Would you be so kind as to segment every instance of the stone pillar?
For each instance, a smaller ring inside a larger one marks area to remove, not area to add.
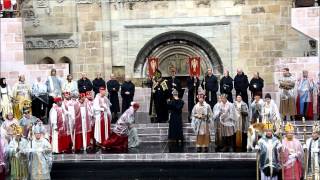
[[[103,66],[104,74],[105,78],[109,77],[112,72],[112,62],[113,58],[112,49],[112,31],[111,9],[110,2],[108,1],[104,1],[102,0],[101,2],[102,14],[102,29],[103,29],[102,33],[103,53]]]

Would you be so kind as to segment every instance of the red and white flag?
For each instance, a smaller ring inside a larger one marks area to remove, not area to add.
[[[201,71],[200,64],[200,57],[189,57],[189,72],[190,76],[195,76],[199,77],[200,75],[200,69]]]
[[[153,77],[155,72],[159,67],[159,58],[153,57],[149,57],[147,58],[148,62],[148,73],[150,77]]]

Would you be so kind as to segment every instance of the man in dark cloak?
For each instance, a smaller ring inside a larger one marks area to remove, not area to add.
[[[88,76],[84,73],[80,74],[82,75],[81,79],[78,80],[78,87],[79,93],[86,93],[87,91],[91,91],[93,86],[92,85],[91,81],[86,77]]]
[[[213,107],[217,102],[217,96],[216,94],[219,88],[218,80],[216,76],[212,74],[212,69],[209,68],[207,74],[204,79],[202,83],[205,89],[206,94],[206,98],[205,100],[213,109]]]
[[[170,79],[168,80],[170,92],[170,96],[172,100],[173,96],[172,93],[174,89],[177,90],[179,97],[180,98],[182,98],[183,94],[182,95],[181,83],[179,79],[177,79],[175,75],[176,75],[176,70],[174,70],[170,73],[172,73]]]
[[[247,91],[249,84],[247,75],[245,75],[241,69],[237,69],[237,74],[234,79],[234,87],[236,91],[236,96],[239,95],[241,95],[244,102],[248,105],[248,96]]]
[[[121,86],[121,90],[122,104],[122,113],[123,113],[131,106],[131,102],[133,101],[135,90],[135,86],[132,82],[130,78],[131,77],[126,76],[125,80]]]
[[[229,72],[228,70],[225,70],[224,75],[220,81],[220,94],[226,94],[227,96],[227,100],[232,103],[233,103],[232,91],[233,87],[233,79],[230,77]]]
[[[161,72],[158,70],[156,70],[152,86],[151,93],[150,107],[149,114],[153,123],[166,123],[168,120],[168,112],[167,101],[169,100],[170,96],[169,84],[167,80],[163,79],[162,76]]]
[[[119,83],[115,78],[114,74],[112,74],[110,75],[110,79],[107,83],[108,97],[111,103],[111,107],[110,108],[112,116],[112,118],[111,123],[115,123],[117,121],[118,117],[117,113],[121,111],[120,110],[118,94],[120,88],[120,84]]]
[[[95,94],[95,95],[99,93],[99,88],[102,87],[106,87],[106,84],[104,79],[102,78],[101,73],[97,73],[97,74],[96,78],[92,81],[93,86],[93,90]]]
[[[264,86],[264,80],[259,76],[259,72],[255,72],[253,77],[250,82],[249,87],[250,92],[251,90],[251,97],[252,101],[253,101],[256,94],[261,94],[262,96],[262,90]]]
[[[188,104],[189,122],[191,122],[191,118],[190,117],[192,110],[194,106],[198,101],[196,96],[197,94],[197,90],[200,84],[200,81],[198,77],[194,76],[190,76],[190,78],[189,76],[187,80],[188,94]]]

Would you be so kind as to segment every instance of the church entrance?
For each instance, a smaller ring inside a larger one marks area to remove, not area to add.
[[[176,77],[180,79],[184,88],[187,84],[187,79],[189,75],[189,68],[188,61],[189,57],[200,57],[201,61],[201,75],[200,79],[203,79],[204,74],[208,68],[212,68],[215,75],[220,76],[223,72],[223,65],[221,60],[217,52],[213,46],[205,39],[198,35],[190,32],[184,31],[171,31],[159,35],[153,38],[148,42],[145,45],[139,52],[134,65],[134,72],[140,72],[141,77],[147,77],[147,57],[155,57],[159,59],[159,68],[162,73],[163,77],[167,78],[170,77],[173,67],[176,71]]]

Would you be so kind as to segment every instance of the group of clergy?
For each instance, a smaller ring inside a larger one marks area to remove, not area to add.
[[[92,82],[88,79],[85,73],[82,73],[81,77],[78,81],[74,81],[72,76],[70,73],[65,80],[57,76],[57,72],[56,69],[52,69],[50,74],[44,82],[42,81],[41,77],[37,77],[35,82],[31,85],[27,83],[24,75],[20,75],[17,83],[11,89],[7,83],[5,78],[0,78],[0,114],[3,119],[9,112],[13,112],[15,119],[20,119],[23,115],[23,108],[29,108],[33,116],[34,116],[40,119],[45,123],[47,123],[49,116],[49,112],[52,107],[54,98],[63,96],[63,92],[68,92],[73,95],[79,96],[80,93],[84,93],[91,91],[98,95],[100,87],[106,87],[108,91],[108,97],[111,102],[111,106],[112,122],[115,123],[118,117],[117,115],[120,111],[118,94],[121,93],[122,101],[122,113],[130,107],[130,104],[133,100],[135,90],[135,86],[132,82],[129,77],[126,77],[124,82],[120,85],[120,84],[113,74],[111,74],[110,79],[106,82],[102,77],[100,72]]]

